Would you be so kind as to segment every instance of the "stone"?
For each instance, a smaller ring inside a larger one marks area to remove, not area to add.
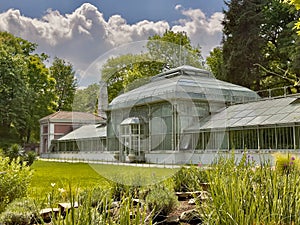
[[[196,205],[196,200],[193,198],[189,200],[188,203],[190,205]]]
[[[180,222],[185,222],[191,224],[197,224],[202,223],[201,215],[199,213],[196,209],[191,209],[193,210],[189,210],[184,212],[180,215]]]
[[[166,220],[165,219],[165,224],[170,225],[180,225],[180,221],[178,216],[168,216]]]

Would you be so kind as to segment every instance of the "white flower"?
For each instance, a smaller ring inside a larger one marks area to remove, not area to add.
[[[62,188],[58,188],[58,191],[61,193],[63,193],[67,191]]]

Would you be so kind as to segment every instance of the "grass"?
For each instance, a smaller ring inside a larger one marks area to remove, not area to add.
[[[128,166],[115,165],[97,164],[75,163],[49,162],[47,161],[35,161],[31,167],[34,172],[29,191],[29,196],[40,196],[53,190],[51,184],[55,184],[57,188],[66,188],[71,184],[73,188],[87,189],[99,186],[104,187],[108,186],[110,181],[114,181],[121,182],[127,185],[134,183],[138,186],[152,184],[161,181],[173,175],[178,169],[136,167]]]

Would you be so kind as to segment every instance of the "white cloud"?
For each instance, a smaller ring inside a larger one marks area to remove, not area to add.
[[[77,72],[78,76],[84,76],[86,70],[96,58],[103,58],[109,50],[125,44],[142,41],[141,43],[133,45],[127,45],[132,49],[139,46],[151,36],[155,34],[163,34],[166,29],[171,29],[175,31],[186,31],[194,45],[199,45],[203,47],[203,53],[207,53],[210,49],[219,43],[221,39],[221,32],[222,28],[220,21],[222,18],[222,13],[215,13],[210,18],[206,18],[203,12],[199,9],[194,9],[184,10],[181,5],[177,5],[175,9],[180,11],[185,18],[177,21],[177,25],[171,27],[167,21],[159,21],[155,22],[146,20],[140,21],[134,24],[128,24],[126,20],[119,15],[113,15],[106,21],[100,11],[94,6],[87,2],[70,14],[61,15],[60,12],[49,9],[41,19],[30,18],[22,15],[19,10],[11,9],[0,14],[0,30],[9,32],[30,41],[38,44],[38,51],[46,53],[53,57],[57,56],[71,62]],[[83,77],[82,85],[87,85],[88,79],[97,82],[98,73]],[[130,52],[130,49],[125,50],[124,46],[121,51]]]
[[[219,12],[213,13],[208,19],[206,16],[200,9],[190,9],[186,10],[181,8],[181,13],[187,18],[177,21],[178,25],[172,26],[172,30],[176,32],[181,31],[185,31],[190,38],[192,43],[201,46],[203,56],[207,56],[212,49],[216,46],[220,44],[222,35],[222,26],[221,22],[223,19],[223,13]],[[178,6],[174,8],[178,10]]]

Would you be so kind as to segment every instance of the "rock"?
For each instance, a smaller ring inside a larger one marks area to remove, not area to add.
[[[111,204],[110,208],[112,209],[115,208],[119,208],[120,207],[120,203],[117,201],[113,201]]]
[[[189,200],[188,203],[190,205],[195,205],[196,204],[196,200],[193,198]]]
[[[52,219],[53,214],[56,218],[58,216],[60,209],[58,208],[44,208],[46,209],[42,209],[39,213],[41,217],[45,223],[50,223]]]
[[[197,224],[202,223],[202,221],[201,216],[197,210],[193,209],[191,210],[189,210],[182,213],[180,217],[180,222],[185,222],[191,224]]]
[[[168,217],[165,221],[165,224],[170,225],[179,225],[180,223],[179,217],[177,216],[172,216]]]

